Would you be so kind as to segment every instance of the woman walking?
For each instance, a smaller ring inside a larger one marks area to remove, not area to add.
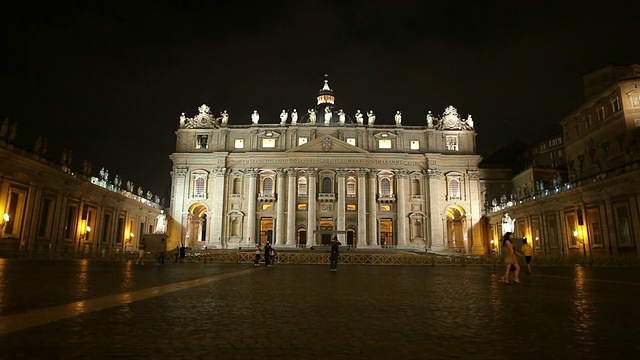
[[[521,283],[519,277],[520,267],[517,261],[519,254],[515,251],[515,247],[511,239],[512,232],[508,232],[504,234],[502,241],[505,254],[505,263],[506,267],[505,274],[501,277],[500,282],[509,283],[509,274],[512,266],[515,266],[514,280],[512,280],[516,283]]]

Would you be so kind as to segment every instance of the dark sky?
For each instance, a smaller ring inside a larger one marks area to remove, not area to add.
[[[69,5],[20,3],[0,6],[0,116],[18,124],[18,144],[31,148],[38,134],[48,138],[50,156],[58,160],[64,147],[74,151],[73,169],[79,170],[84,159],[91,161],[96,176],[101,167],[161,196],[169,190],[170,154],[175,148],[175,133],[181,113],[194,116],[203,102],[216,114],[227,108],[231,124],[249,124],[251,110],[258,109],[264,123],[278,123],[280,110],[311,108],[327,72],[339,106],[351,116],[358,109],[376,111],[378,123],[392,124],[395,110],[403,110],[403,124],[423,125],[427,110],[440,115],[447,106],[454,105],[462,116],[473,114],[479,154],[486,156],[517,138],[530,143],[560,131],[558,121],[582,102],[582,74],[610,64],[640,63],[639,1],[574,2],[570,1],[324,1],[217,2],[195,5],[180,0],[165,6],[148,1],[107,3],[109,7],[89,4]]]

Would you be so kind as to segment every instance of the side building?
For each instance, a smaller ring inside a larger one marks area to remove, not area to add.
[[[490,204],[485,205],[486,236],[495,243],[505,231],[512,231],[519,237],[525,237],[531,240],[538,256],[611,259],[637,259],[640,255],[640,184],[637,180],[640,175],[640,65],[623,66],[617,65],[606,67],[584,75],[585,95],[584,103],[559,122],[563,130],[562,139],[555,137],[547,139],[545,147],[539,144],[528,150],[541,155],[543,149],[549,156],[552,162],[541,162],[544,166],[533,165],[530,169],[517,174],[502,184],[512,195],[493,186],[498,180],[490,175],[496,170],[481,163],[482,191],[489,189]],[[517,189],[533,185],[533,190],[521,194]],[[562,171],[557,165],[566,162],[566,170]],[[534,180],[537,172],[539,181]]]
[[[100,178],[92,177],[87,173],[74,173],[67,164],[53,162],[35,151],[19,148],[5,138],[0,138],[0,217],[0,252],[26,251],[94,254],[98,253],[107,256],[115,253],[137,250],[141,234],[162,231],[164,214],[158,202],[120,188],[119,184],[109,183],[107,175]]]
[[[334,235],[344,244],[360,248],[388,248],[462,252],[480,254],[487,252],[479,225],[481,214],[478,165],[473,118],[461,118],[453,106],[446,108],[441,118],[428,113],[423,126],[405,126],[399,110],[389,125],[379,124],[372,110],[364,113],[359,110],[352,117],[336,106],[334,94],[326,79],[313,107],[300,112],[283,110],[278,123],[262,123],[258,111],[253,111],[250,125],[231,125],[226,110],[215,117],[208,106],[202,105],[194,117],[181,116],[177,137],[176,152],[170,156],[173,162],[172,179],[170,240],[179,239],[189,247],[224,248],[251,247],[255,244],[269,242],[279,247],[310,247],[328,244]]]

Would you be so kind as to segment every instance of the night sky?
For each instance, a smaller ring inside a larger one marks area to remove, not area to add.
[[[41,4],[3,5],[0,9],[0,81],[0,118],[18,124],[17,145],[30,148],[39,134],[48,139],[49,157],[59,160],[63,148],[73,150],[72,168],[79,170],[84,159],[91,161],[94,175],[103,167],[133,183],[162,197],[170,190],[170,155],[175,149],[175,133],[181,112],[192,118],[201,104],[206,103],[215,114],[228,109],[231,124],[249,124],[251,111],[258,109],[262,123],[278,123],[281,109],[304,111],[311,107],[327,73],[339,107],[352,117],[356,110],[375,110],[378,124],[392,124],[395,111],[403,111],[403,125],[424,125],[427,110],[439,115],[452,104],[464,118],[471,113],[476,124],[478,151],[485,157],[515,139],[530,143],[560,132],[559,121],[582,102],[582,74],[610,64],[640,63],[640,5],[638,1],[563,2],[521,1],[322,1],[217,2],[195,5],[182,1],[167,6],[141,0],[127,5],[109,1],[108,6]]]

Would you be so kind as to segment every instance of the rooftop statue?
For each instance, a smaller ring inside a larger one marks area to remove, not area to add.
[[[332,116],[332,112],[329,106],[326,106],[324,110],[324,122],[325,124],[329,124],[331,120]]]
[[[298,114],[296,109],[293,109],[292,113],[291,114],[291,124],[296,126],[298,118]]]
[[[221,117],[221,124],[224,125],[228,125],[229,115],[227,111],[228,110],[224,110],[224,111],[220,113]]]
[[[376,118],[375,114],[374,114],[373,110],[369,110],[369,112],[367,114],[368,120],[368,124],[369,126],[373,126],[375,122]]]
[[[395,115],[394,119],[395,119],[396,126],[400,126],[402,121],[402,115],[401,111],[398,110]]]
[[[345,124],[346,119],[346,115],[343,110],[344,109],[340,109],[339,111],[338,109],[339,124],[343,125],[344,124]]]
[[[308,109],[309,119],[310,124],[315,124],[316,122],[316,113],[314,109]]]
[[[260,116],[259,115],[257,110],[254,110],[252,114],[251,115],[251,120],[254,125],[259,123]]]
[[[358,125],[363,125],[363,115],[360,110],[357,110],[356,114],[355,115],[356,121]]]
[[[281,120],[280,124],[283,125],[285,125],[288,118],[288,113],[283,109],[280,115],[280,120]]]
[[[432,128],[434,125],[434,118],[431,111],[428,111],[427,116],[426,114],[427,126],[428,128]]]

